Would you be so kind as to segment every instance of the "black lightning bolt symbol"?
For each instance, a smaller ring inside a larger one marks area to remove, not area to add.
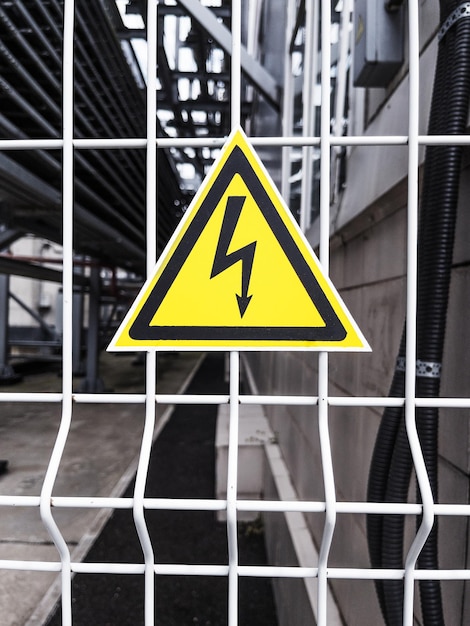
[[[211,273],[211,279],[223,272],[240,260],[242,263],[242,283],[241,295],[236,294],[240,315],[242,318],[246,310],[252,297],[248,295],[249,285],[253,264],[256,245],[256,241],[228,254],[228,249],[241,213],[246,196],[229,196],[227,202],[224,216]]]

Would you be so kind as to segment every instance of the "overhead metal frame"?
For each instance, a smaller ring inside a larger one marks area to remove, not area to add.
[[[126,29],[114,0],[76,0],[74,10],[75,29],[73,71],[73,248],[74,254],[93,259],[102,266],[126,268],[133,276],[144,277],[149,261],[147,236],[155,231],[157,255],[166,245],[195,190],[213,161],[214,152],[206,147],[159,147],[152,162],[146,159],[152,148],[148,142],[174,138],[225,138],[232,128],[230,97],[233,78],[231,71],[232,39],[232,8],[230,0],[221,0],[220,6],[208,7],[197,0],[158,4],[156,51],[157,74],[155,112],[156,133],[149,135],[145,81],[132,45],[135,38],[146,39],[147,1],[131,0],[126,10],[142,14],[143,29]],[[63,163],[65,142],[63,112],[63,0],[19,0],[0,4],[0,250],[5,250],[18,238],[29,233],[58,243],[62,243]],[[274,78],[242,46],[235,62],[247,81],[235,98],[240,102],[240,123],[246,124],[255,109],[254,92],[279,114],[280,90]],[[186,39],[172,42],[178,48],[190,48],[195,67],[168,61],[166,39],[176,36],[165,29],[169,17],[191,20]],[[62,280],[62,273],[32,262],[1,257],[0,272],[56,282]],[[155,224],[149,230],[146,212],[149,164],[156,172]],[[183,98],[178,86],[183,79],[197,86],[197,92]],[[195,180],[185,180],[181,173],[188,164],[194,167]],[[89,287],[88,280],[77,273],[75,284]]]
[[[63,2],[59,0],[39,3],[31,0],[0,4],[0,60],[2,64],[0,79],[0,137],[8,140],[61,139],[62,43]],[[74,247],[77,252],[142,273],[145,263],[145,152],[141,148],[123,149],[119,146],[114,149],[75,149],[75,230]],[[75,78],[75,138],[82,139],[145,138],[145,98],[135,79],[135,71],[125,59],[115,28],[120,19],[114,1],[106,0],[91,3],[81,0],[76,3]],[[42,148],[35,150],[14,150],[0,155],[0,222],[20,234],[29,232],[60,242],[61,152]],[[166,151],[159,151],[157,176],[159,181],[159,249],[166,243],[178,220],[174,205],[184,205],[186,200],[180,188],[177,172]]]
[[[129,42],[138,37],[145,39],[146,29],[126,29],[114,0],[99,0],[93,3],[77,0],[74,75],[75,200],[74,205],[75,226],[74,247],[78,253],[142,274],[145,266],[145,155],[146,121],[144,82],[136,57],[132,58],[133,49]],[[38,3],[34,0],[0,4],[0,138],[19,142],[34,139],[58,143],[38,146],[38,150],[14,149],[0,153],[0,223],[19,235],[30,233],[60,242],[62,40],[63,0],[53,0]],[[182,0],[175,4],[159,2],[157,52],[158,65],[157,110],[159,114],[165,111],[174,118],[167,124],[157,119],[157,137],[225,137],[230,131],[230,104],[231,4],[222,0],[220,6],[208,8],[198,0]],[[200,181],[214,157],[207,149],[158,149],[158,219],[157,250],[161,250],[171,235],[195,187],[185,185],[177,167],[191,163]],[[164,37],[167,16],[188,17],[192,22],[186,41],[175,44],[191,49],[196,67],[194,71],[177,63],[174,68],[169,64]],[[279,112],[280,89],[273,77],[241,46],[240,61],[243,74],[258,94]],[[182,100],[177,84],[182,78],[198,85],[199,95]],[[241,123],[246,122],[253,112],[253,100],[241,97]],[[130,0],[126,11],[140,13],[146,19],[146,0]],[[85,143],[91,139],[111,141],[108,148]],[[216,68],[210,61],[215,53],[222,59]],[[134,148],[121,145],[127,138]]]
[[[249,55],[245,47],[246,46],[240,45],[240,63],[242,72],[257,89],[278,112],[280,109],[280,88],[274,79],[256,59]],[[219,21],[211,10],[203,5],[197,0],[178,0],[179,4],[183,6],[189,14],[208,35],[215,40],[227,54],[231,54],[232,48],[232,36],[229,29],[225,25]]]
[[[157,106],[164,136],[183,138],[225,138],[230,131],[231,76],[230,72],[232,48],[231,21],[231,1],[221,0],[218,6],[207,6],[199,0],[185,0],[172,3],[159,1],[157,16],[158,23],[157,34],[158,84]],[[244,80],[240,103],[241,123],[245,126],[256,110],[256,100],[253,95],[266,101],[277,116],[280,110],[281,90],[275,79],[255,57],[250,55],[242,44],[240,51],[240,65]],[[214,156],[210,150],[187,146],[183,148],[172,147],[171,154],[178,166],[192,164],[195,174],[194,179],[186,184],[190,193],[195,191],[213,160]],[[127,6],[126,13],[141,14],[144,25],[146,18],[146,0],[131,0]],[[180,34],[181,19],[190,21],[186,36]],[[132,29],[130,37],[145,38],[146,32],[144,27],[141,31]],[[188,51],[193,63],[179,57],[183,51]],[[187,83],[187,93],[183,94],[180,88],[182,81]],[[129,33],[124,32],[121,37],[129,39]],[[175,59],[167,57],[175,52]],[[248,90],[247,85],[252,85],[254,89]]]

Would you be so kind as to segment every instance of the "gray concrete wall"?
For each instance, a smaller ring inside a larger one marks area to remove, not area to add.
[[[395,207],[381,214],[371,211],[349,224],[349,233],[355,233],[340,244],[337,237],[331,253],[330,277],[374,350],[369,354],[331,354],[329,358],[330,374],[329,394],[333,395],[386,396],[391,381],[405,314],[405,273],[406,212],[400,186],[383,199],[383,204]],[[464,171],[455,249],[441,396],[468,396],[470,392],[468,373],[470,332],[467,322],[468,296],[470,288],[468,237],[469,216],[465,209],[470,191],[470,171],[467,163]],[[365,501],[370,460],[381,413],[379,409],[332,407],[330,411],[330,430],[337,499],[341,501]],[[303,407],[267,407],[266,411],[300,499],[323,500],[324,496],[316,409]],[[468,503],[469,454],[469,410],[447,409],[440,412],[440,503]],[[260,393],[317,395],[317,356],[313,353],[285,352],[281,353],[253,353],[248,356]],[[330,558],[331,567],[369,567],[365,531],[365,515],[339,515]],[[331,583],[346,624],[382,623],[372,582],[345,580]],[[458,569],[469,566],[466,548],[469,528],[467,518],[440,518],[440,568]],[[470,621],[470,590],[464,582],[452,581],[443,584],[444,605],[448,624],[464,624]],[[310,514],[307,518],[315,543],[320,544],[323,527],[323,515]],[[407,532],[410,537],[413,533],[414,521]]]
[[[374,351],[369,354],[331,354],[329,358],[330,395],[386,396],[390,385],[404,320],[406,303],[406,192],[407,146],[359,146],[349,150],[347,187],[338,205],[332,207],[330,276]],[[441,395],[445,397],[469,396],[470,332],[468,321],[468,298],[470,291],[470,251],[469,247],[470,217],[467,206],[470,195],[470,149],[464,158],[443,368]],[[381,409],[332,407],[330,411],[330,429],[337,498],[341,501],[365,501],[370,460],[381,415]],[[300,499],[323,500],[324,496],[316,409],[301,407],[265,407]],[[469,503],[469,409],[446,409],[440,411],[439,460],[439,503]],[[317,394],[317,354],[285,351],[281,353],[250,353],[248,358],[261,394]],[[369,93],[355,89],[353,111],[369,116],[353,119],[352,132],[371,134],[406,134],[407,80],[405,75],[392,92]],[[373,582],[332,580],[332,588],[347,626],[382,623]],[[339,515],[331,552],[330,565],[342,567],[369,567],[365,531],[365,515]],[[439,522],[440,568],[456,569],[470,567],[467,547],[469,532],[468,519],[461,517],[441,517]],[[422,35],[421,133],[426,133],[436,47],[430,38],[435,29],[436,14],[429,8],[423,20],[426,30]],[[463,581],[447,581],[442,584],[446,624],[470,624],[470,588]],[[324,516],[311,514],[306,518],[315,543],[320,545]],[[315,223],[307,236],[314,247],[318,242],[318,230]],[[414,519],[407,530],[408,542],[414,534]],[[413,484],[409,491],[413,499],[415,490]]]
[[[407,145],[390,146],[354,146],[347,149],[347,182],[345,190],[331,210],[331,245],[330,276],[374,351],[369,354],[331,354],[329,358],[329,391],[331,395],[386,396],[390,385],[403,326],[406,304],[406,263]],[[467,148],[463,169],[441,389],[441,396],[470,396],[469,361],[470,330],[467,322],[468,298],[470,291],[470,252],[469,248],[470,216],[466,206],[470,191],[470,152]],[[381,409],[331,407],[329,420],[337,500],[342,501],[365,501],[370,461],[381,414]],[[301,499],[324,500],[317,408],[266,406],[266,411],[296,491]],[[408,70],[406,63],[387,89],[351,89],[349,129],[350,135],[408,135]],[[439,460],[439,503],[469,503],[469,409],[447,409],[440,411]],[[247,356],[259,393],[317,395],[317,355],[312,353],[279,352],[275,353],[251,353]],[[438,5],[431,0],[420,0],[420,110],[419,133],[426,135],[437,51]],[[331,585],[344,621],[348,626],[383,623],[372,581],[332,581]],[[330,559],[331,567],[369,567],[364,515],[338,515]],[[468,549],[469,527],[467,517],[440,517],[440,568],[458,569],[469,567]],[[446,624],[470,624],[470,587],[462,581],[447,581],[442,584]],[[273,527],[269,521],[266,526],[270,553],[290,553],[290,541],[286,536],[284,548],[277,546],[284,534],[279,523]],[[323,528],[323,514],[305,516],[314,542],[320,544]],[[319,242],[318,223],[306,234],[314,249]],[[415,522],[411,519],[407,529],[407,545],[415,533]],[[289,589],[278,588],[279,597],[288,597]],[[417,624],[421,623],[418,601],[416,610]],[[410,486],[410,499],[414,498],[415,486]],[[424,158],[424,147],[420,147],[420,163]],[[271,484],[266,484],[266,494],[271,493]]]

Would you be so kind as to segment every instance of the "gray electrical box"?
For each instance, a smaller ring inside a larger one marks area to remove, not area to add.
[[[361,87],[386,87],[390,82],[403,63],[404,29],[403,6],[392,12],[386,9],[384,0],[355,0],[354,7],[354,58],[353,67],[354,86]]]

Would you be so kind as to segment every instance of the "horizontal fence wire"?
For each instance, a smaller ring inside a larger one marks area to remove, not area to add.
[[[321,513],[325,512],[327,504],[323,501],[281,500],[235,500],[236,511],[255,512],[288,512]],[[409,515],[418,516],[422,514],[423,506],[417,503],[402,503],[344,502],[338,501],[335,505],[335,511],[339,514],[359,514]],[[188,511],[227,511],[227,501],[223,499],[159,498],[143,498],[144,510]],[[130,497],[55,496],[51,497],[51,506],[56,509],[65,508],[129,510],[134,507],[134,499]],[[0,495],[0,507],[38,507],[40,503],[40,496]],[[470,516],[470,504],[441,504],[433,503],[432,508],[435,515],[446,516]]]
[[[276,395],[241,395],[239,397],[239,405],[267,405],[304,406],[318,406],[318,396]],[[387,397],[366,397],[328,396],[326,400],[329,406],[366,408],[401,407],[405,405],[405,398]],[[134,393],[98,393],[94,394],[82,393],[72,393],[72,402],[79,404],[145,404],[147,395]],[[229,404],[230,399],[229,395],[163,394],[156,393],[154,399],[156,404],[167,405],[216,405]],[[61,403],[64,396],[60,393],[45,393],[0,392],[0,402],[49,403]],[[456,409],[470,409],[470,398],[447,398],[443,397],[425,398],[415,397],[416,407],[430,407]],[[447,415],[452,418],[452,412]],[[341,417],[347,419],[347,414]]]
[[[269,578],[318,578],[318,568],[314,567],[279,566],[251,566],[237,565],[237,572],[239,577],[252,578],[264,577]],[[384,580],[402,580],[405,575],[405,569],[342,568],[329,566],[326,573],[327,579]],[[169,576],[219,576],[227,577],[229,572],[229,565],[154,564],[152,572],[156,575]],[[144,575],[146,567],[143,563],[88,563],[71,561],[70,566],[71,573],[98,574],[118,574],[122,575],[137,574]],[[42,572],[60,572],[62,568],[61,562],[55,561],[26,561],[0,560],[0,569]],[[470,570],[466,569],[458,570],[434,569],[432,570],[416,570],[414,576],[415,580],[470,580]]]
[[[331,146],[406,146],[410,143],[408,135],[357,136],[351,135],[339,137],[332,135],[328,137],[328,141]],[[81,138],[72,140],[74,148],[79,149],[133,149],[137,148],[146,149],[150,142],[144,138]],[[321,137],[316,136],[269,137],[258,136],[250,138],[250,143],[256,147],[289,147],[320,146]],[[156,147],[162,149],[195,147],[220,148],[225,144],[226,138],[203,138],[190,136],[186,138],[155,138]],[[55,150],[63,148],[64,142],[60,139],[0,139],[0,150]],[[418,145],[470,145],[470,135],[418,135],[416,139]]]

